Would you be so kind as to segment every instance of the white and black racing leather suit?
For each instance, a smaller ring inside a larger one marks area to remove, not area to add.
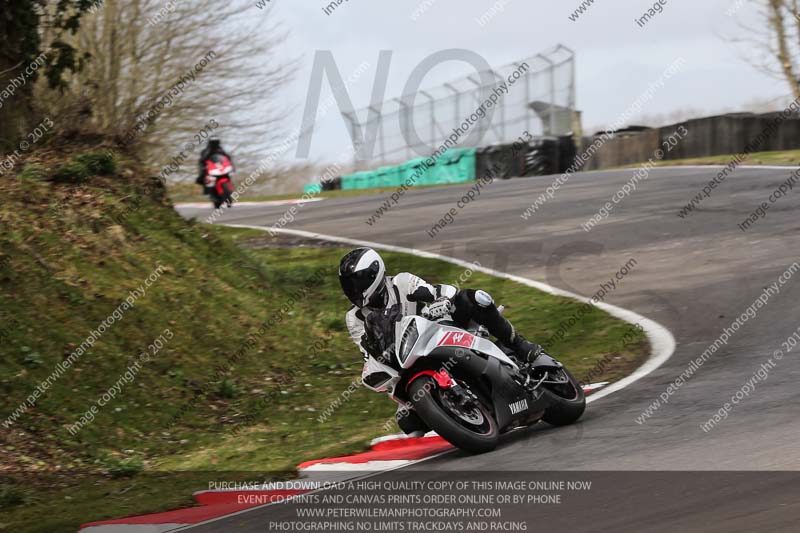
[[[418,315],[426,304],[441,297],[454,298],[458,292],[455,287],[448,285],[430,285],[422,279],[408,272],[403,272],[385,279],[388,286],[388,308],[399,304],[400,312],[399,318],[410,315]],[[369,314],[383,310],[374,310],[367,307],[360,308],[353,306],[346,315],[346,323],[351,337],[367,360],[370,354],[366,341],[366,322]],[[371,354],[375,356],[380,354]]]
[[[484,291],[469,289],[458,290],[454,286],[442,284],[430,285],[419,277],[407,272],[403,272],[395,276],[386,278],[388,302],[384,308],[378,309],[352,307],[346,315],[346,322],[351,337],[361,351],[366,362],[370,355],[379,358],[382,352],[370,343],[368,325],[371,313],[383,313],[387,309],[393,309],[396,314],[393,318],[398,321],[404,316],[420,314],[425,305],[441,298],[451,299],[454,309],[452,318],[459,327],[467,328],[473,321],[483,326],[505,346],[515,351],[523,361],[531,354],[538,354],[541,347],[524,339],[501,314],[490,295]]]

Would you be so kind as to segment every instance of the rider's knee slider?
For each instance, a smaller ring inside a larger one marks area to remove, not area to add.
[[[494,305],[494,300],[490,294],[482,290],[477,290],[474,295],[475,303],[480,307],[484,308],[488,308]]]

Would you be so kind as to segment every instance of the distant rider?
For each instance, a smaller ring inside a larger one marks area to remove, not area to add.
[[[232,166],[234,166],[233,159],[221,146],[221,140],[217,137],[211,136],[206,146],[202,152],[199,159],[198,166],[199,173],[196,182],[199,185],[203,185],[204,189],[203,193],[206,195],[212,194],[214,187],[214,182],[207,182],[207,171],[209,162],[214,162],[216,156],[226,157]]]

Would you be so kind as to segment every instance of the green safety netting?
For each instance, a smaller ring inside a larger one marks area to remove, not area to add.
[[[450,150],[444,153],[432,170],[434,174],[433,183],[458,183],[476,180],[476,151],[473,149],[461,149],[459,150]]]
[[[318,194],[322,192],[322,185],[319,183],[309,183],[311,184],[307,184],[304,188],[304,194]]]
[[[474,181],[476,175],[475,171],[476,153],[475,149],[452,149],[447,151],[435,161],[434,165],[427,168],[425,164],[431,158],[418,158],[396,166],[382,167],[373,171],[365,171],[343,176],[341,181],[343,190],[385,187],[399,187],[405,182],[411,186],[445,184]]]
[[[369,188],[369,184],[374,173],[373,171],[367,172],[362,171],[354,174],[342,176],[342,190]]]

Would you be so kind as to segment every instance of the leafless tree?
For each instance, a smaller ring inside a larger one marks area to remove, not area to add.
[[[276,94],[292,75],[294,62],[282,60],[280,46],[286,36],[269,7],[259,7],[254,0],[98,0],[75,36],[75,48],[90,56],[84,68],[68,78],[68,86],[64,94],[43,91],[41,98],[46,108],[72,122],[83,121],[80,127],[114,136],[120,142],[134,146],[153,162],[162,163],[174,159],[189,143],[195,151],[200,149],[194,136],[213,119],[219,124],[216,132],[239,154],[239,161],[244,161],[266,151],[281,135],[282,120],[286,114],[275,101]],[[192,173],[196,152],[184,162],[183,180]]]
[[[785,81],[793,98],[800,98],[800,11],[798,11],[798,0],[750,0],[756,6],[757,14],[754,20],[739,24],[745,31],[744,37],[730,39],[745,46],[748,60],[758,69],[778,79]],[[736,17],[739,9],[746,4],[741,0],[728,11],[729,16]]]

